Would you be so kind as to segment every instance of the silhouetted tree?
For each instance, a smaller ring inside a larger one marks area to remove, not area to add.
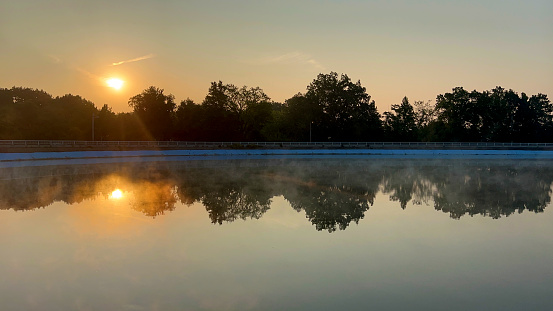
[[[436,119],[437,112],[435,108],[435,105],[430,102],[432,101],[414,101],[413,107],[415,114],[415,120],[416,126],[418,130],[418,141],[428,141],[432,140],[433,136],[433,129]]]
[[[406,141],[416,141],[418,136],[418,131],[415,112],[413,106],[409,102],[407,97],[404,97],[400,105],[394,104],[390,107],[393,112],[384,112],[385,122],[385,130],[391,140]]]
[[[291,139],[290,131],[287,123],[286,116],[286,108],[285,104],[275,102],[271,102],[271,114],[266,123],[261,129],[260,133],[265,141],[287,141]]]
[[[98,114],[98,111],[92,102],[75,95],[68,94],[61,97],[57,97],[50,102],[44,109],[45,114],[49,116],[49,126],[44,127],[51,131],[50,135],[48,139],[62,139],[85,140],[90,140],[92,135],[91,130],[91,119],[93,114]]]
[[[317,102],[308,100],[307,97],[300,93],[298,93],[291,98],[285,101],[283,111],[281,115],[281,127],[279,131],[286,139],[284,140],[299,141],[309,141],[310,127],[312,132],[312,137],[314,141],[321,140],[322,134],[317,126],[322,118],[322,112]]]
[[[196,104],[190,99],[183,100],[178,107],[175,114],[176,118],[175,137],[178,140],[194,141],[206,139],[204,131],[204,124],[207,125],[210,121],[205,119],[205,108]]]
[[[218,82],[213,82],[202,105],[206,110],[207,118],[211,124],[210,137],[216,140],[249,140],[262,140],[261,129],[272,119],[270,98],[259,87],[249,88],[245,86],[239,88],[231,84],[224,84],[220,81]]]
[[[96,138],[103,140],[157,140],[270,141],[376,141],[384,139],[402,141],[476,141],[553,142],[553,105],[545,94],[528,95],[497,87],[490,91],[467,91],[461,87],[454,88],[451,92],[437,95],[435,107],[429,102],[415,101],[412,105],[405,97],[401,104],[393,104],[390,112],[385,112],[383,121],[374,102],[359,81],[355,83],[347,76],[332,72],[328,74],[320,74],[308,85],[306,94],[298,93],[281,104],[273,103],[260,87],[240,87],[213,81],[201,106],[189,99],[182,101],[175,111],[174,95],[164,95],[163,90],[152,86],[128,100],[133,112],[116,114],[105,104],[99,112],[92,102],[78,96],[69,94],[55,98],[41,90],[18,87],[8,89],[0,88],[0,139],[51,139],[90,140],[92,135],[90,123],[93,114],[100,116],[96,121]]]
[[[172,132],[172,117],[175,107],[174,96],[170,94],[168,95],[163,94],[164,90],[151,86],[143,91],[143,92],[129,99],[129,106],[133,108],[133,111],[144,126],[150,133],[153,139],[160,140],[168,140]]]
[[[461,87],[453,88],[453,93],[447,93],[438,95],[436,102],[436,108],[438,111],[438,121],[443,124],[440,134],[448,141],[478,141],[478,132],[480,119],[477,113],[474,100],[470,93]]]
[[[116,115],[108,105],[104,104],[100,110],[98,114],[98,118],[95,122],[95,140],[118,140],[120,139],[117,135]]]
[[[57,139],[86,140],[91,138],[91,115],[98,112],[93,103],[79,96],[68,94],[61,97],[52,98],[52,96],[41,90],[14,87],[9,90],[2,88],[0,98],[0,131],[0,138],[7,139]]]
[[[545,94],[532,95],[529,99],[526,94],[522,93],[515,113],[513,119],[513,123],[512,127],[513,131],[513,135],[518,141],[535,142],[553,142],[553,106]]]
[[[246,109],[241,116],[241,120],[243,124],[243,133],[245,138],[249,141],[264,141],[265,139],[263,130],[267,125],[273,121],[273,106],[274,104],[266,100],[261,101],[253,101],[249,103]]]
[[[43,112],[43,108],[47,106],[53,99],[51,95],[42,90],[19,87],[13,87],[10,89],[0,89],[0,138],[5,139],[48,139],[51,135],[48,121],[49,115]]]
[[[305,95],[308,101],[318,106],[318,112],[313,124],[317,129],[317,137],[321,140],[329,139],[335,141],[353,140],[354,141],[363,141],[378,140],[381,134],[382,125],[380,119],[381,117],[377,110],[375,103],[367,93],[365,88],[361,85],[360,81],[353,83],[347,75],[343,74],[339,77],[335,71],[328,74],[319,74],[315,80],[307,87],[307,92]]]
[[[135,113],[119,113],[115,116],[115,120],[116,125],[114,137],[118,140],[131,140],[129,141],[138,140],[151,140],[152,138],[151,132],[146,128],[143,122],[139,119]]]
[[[207,94],[202,104],[206,114],[204,130],[204,133],[207,140],[225,141],[240,140],[240,129],[241,129],[239,116],[237,112],[237,107],[233,107],[232,103],[231,94],[236,91],[236,87],[233,85],[225,85],[221,81],[217,82],[212,82]]]
[[[507,91],[499,86],[491,91],[485,91],[481,93],[476,91],[468,92],[462,88],[453,88],[453,93],[446,93],[437,97],[436,107],[438,114],[437,124],[433,125],[437,140],[450,141],[515,141],[528,142],[551,141],[550,133],[552,128],[553,108],[547,96],[540,94],[528,98],[524,93],[520,96],[511,90]]]

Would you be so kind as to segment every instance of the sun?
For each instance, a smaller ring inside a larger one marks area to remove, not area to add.
[[[108,86],[117,90],[121,89],[124,83],[124,81],[120,79],[116,78],[110,78],[105,81],[107,85]]]

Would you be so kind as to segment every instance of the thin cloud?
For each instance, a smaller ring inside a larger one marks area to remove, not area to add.
[[[120,62],[115,62],[110,65],[115,66],[121,65],[127,63],[136,62],[152,58],[156,55],[153,54],[150,54],[146,55],[139,57],[127,60],[119,61]]]
[[[258,63],[263,64],[284,64],[301,63],[310,65],[320,70],[327,70],[324,66],[309,55],[304,53],[298,52],[290,52],[292,53],[287,53],[279,56],[271,57],[261,59]]]
[[[53,62],[57,64],[63,63],[62,62],[62,60],[58,57],[54,55],[50,54],[48,55],[47,55],[52,61]]]
[[[310,59],[306,61],[313,66],[318,69],[325,70],[326,70],[326,68],[320,64],[320,63],[313,59]]]
[[[86,70],[79,67],[75,67],[76,70],[82,74],[99,83],[103,85],[106,83],[107,78],[96,75]]]
[[[84,75],[85,75],[92,79],[102,81],[102,78],[89,72],[88,71],[83,69],[79,67],[75,67],[75,69]]]
[[[105,78],[100,77],[80,67],[66,63],[61,59],[55,55],[51,54],[46,55],[49,57],[52,62],[59,65],[64,67],[66,69],[70,70],[74,70],[86,76],[91,79],[102,82],[105,81]]]

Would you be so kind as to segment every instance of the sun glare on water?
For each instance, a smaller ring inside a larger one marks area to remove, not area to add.
[[[111,194],[110,197],[110,198],[115,199],[121,199],[123,196],[123,192],[119,189],[114,190]]]
[[[124,83],[124,81],[120,79],[116,78],[110,78],[106,80],[107,87],[108,86],[117,90],[121,89]]]

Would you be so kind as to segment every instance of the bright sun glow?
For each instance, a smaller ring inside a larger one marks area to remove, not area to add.
[[[108,86],[117,90],[121,89],[122,85],[123,87],[124,82],[123,80],[116,78],[110,78],[106,80],[106,83]]]
[[[114,190],[111,194],[110,198],[115,199],[119,199],[123,197],[123,192],[119,189],[115,189],[117,190]]]

